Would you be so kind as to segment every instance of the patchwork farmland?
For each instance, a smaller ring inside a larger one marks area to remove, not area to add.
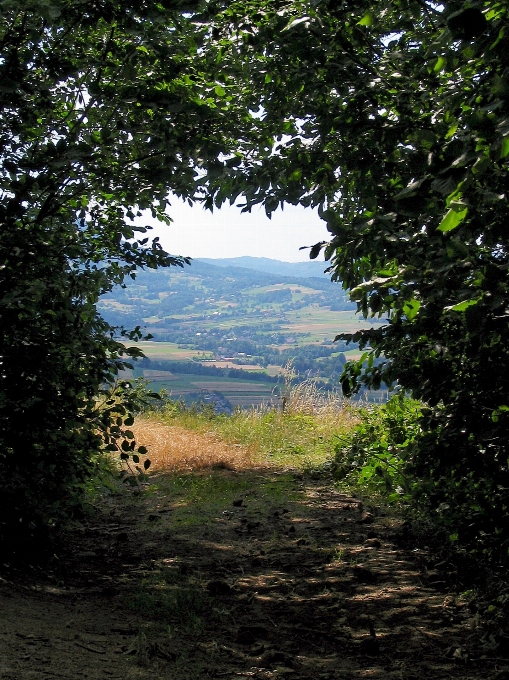
[[[295,375],[302,379],[314,379],[325,389],[336,388],[346,359],[358,359],[360,354],[355,344],[337,336],[342,333],[354,333],[367,324],[375,328],[384,321],[379,319],[361,320],[356,313],[356,308],[339,285],[323,277],[300,278],[235,267],[227,268],[197,261],[183,270],[174,270],[141,272],[133,283],[122,289],[114,290],[100,301],[101,312],[109,322],[127,327],[139,325],[153,338],[138,343],[147,358],[136,366],[135,374],[148,380],[154,390],[165,389],[175,398],[190,400],[215,392],[222,394],[232,407],[256,405],[274,400],[274,377],[290,364]]]

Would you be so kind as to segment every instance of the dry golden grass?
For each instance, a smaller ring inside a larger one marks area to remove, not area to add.
[[[207,468],[236,470],[257,467],[257,462],[250,448],[242,445],[226,443],[213,433],[204,433],[187,430],[182,427],[163,424],[150,419],[139,417],[132,428],[137,444],[145,446],[148,450],[148,457],[151,462],[150,472],[170,472],[198,470]]]
[[[317,419],[323,427],[329,425],[333,427],[349,428],[358,423],[358,409],[352,408],[338,391],[326,392],[317,387],[316,382],[312,377],[296,384],[292,382],[296,375],[290,360],[281,370],[285,383],[281,396],[283,410],[289,414],[298,414],[312,416]]]
[[[157,472],[174,472],[221,468],[237,470],[262,467],[266,468],[297,469],[318,468],[333,458],[338,435],[355,427],[359,420],[358,409],[349,404],[337,393],[320,390],[313,379],[293,384],[295,375],[291,363],[282,369],[284,383],[280,392],[280,407],[275,409],[264,405],[234,412],[230,417],[222,415],[214,417],[192,409],[180,409],[170,402],[164,409],[137,418],[133,430],[137,443],[146,447],[152,464],[150,470]]]
[[[351,408],[349,409],[343,397],[336,392],[324,392],[317,388],[316,383],[313,379],[308,379],[296,385],[292,385],[284,390],[283,396],[284,404],[284,410],[288,413],[314,416],[320,419],[338,421],[349,420],[356,417]]]

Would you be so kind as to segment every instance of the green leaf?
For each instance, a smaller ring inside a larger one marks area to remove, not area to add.
[[[481,301],[481,298],[473,299],[461,302],[451,306],[445,307],[445,311],[463,312],[467,309],[477,304]]]
[[[454,123],[456,124],[451,125],[448,130],[445,136],[445,139],[448,139],[452,137],[456,132],[458,128],[458,123]]]
[[[433,70],[435,71],[433,72],[440,72],[444,67],[446,63],[446,59],[442,56],[439,56]]]
[[[448,210],[446,214],[438,227],[438,230],[444,233],[451,231],[457,227],[465,218],[468,211],[468,207],[460,211],[457,211],[453,209]]]
[[[395,195],[394,198],[395,200],[399,200],[412,197],[416,194],[424,182],[426,178],[419,179],[421,180],[413,182],[406,187]]]
[[[509,153],[509,137],[506,137],[502,139],[500,155],[500,158],[505,158]]]
[[[291,29],[301,24],[309,21],[310,17],[306,15],[306,16],[291,20],[283,30],[283,32]]]
[[[364,26],[371,26],[373,23],[373,18],[371,13],[367,12],[357,23],[357,25]]]
[[[403,311],[408,320],[412,321],[418,313],[421,306],[421,302],[416,299],[412,299],[404,303]]]
[[[326,243],[322,241],[318,243],[317,243],[312,246],[310,250],[309,257],[311,259],[316,259],[319,255],[325,244]]]

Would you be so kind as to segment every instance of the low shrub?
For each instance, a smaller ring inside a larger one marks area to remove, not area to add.
[[[372,492],[379,492],[389,501],[409,500],[414,483],[406,474],[406,466],[416,447],[416,443],[421,431],[420,423],[422,408],[418,401],[402,398],[397,394],[385,404],[368,406],[359,410],[359,422],[354,429],[341,433],[337,438],[333,469],[334,477],[352,486],[363,486]]]

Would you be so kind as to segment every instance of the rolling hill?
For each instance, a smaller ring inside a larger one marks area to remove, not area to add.
[[[148,358],[137,364],[135,374],[144,376],[180,396],[215,391],[228,398],[233,405],[244,405],[266,401],[280,368],[291,362],[294,370],[301,378],[313,377],[326,387],[337,385],[345,360],[345,353],[355,356],[356,346],[334,338],[340,333],[358,331],[361,322],[355,314],[356,308],[339,285],[324,277],[301,277],[275,272],[281,264],[281,271],[288,271],[285,265],[321,265],[325,263],[287,263],[261,258],[235,258],[235,261],[251,262],[260,259],[259,267],[272,266],[272,272],[246,267],[212,264],[208,261],[194,260],[189,267],[138,272],[135,280],[106,294],[99,303],[99,310],[110,324],[129,328],[140,325],[154,340],[141,344]],[[243,384],[240,394],[235,382],[240,380]],[[242,392],[249,395],[248,402],[243,398]]]

